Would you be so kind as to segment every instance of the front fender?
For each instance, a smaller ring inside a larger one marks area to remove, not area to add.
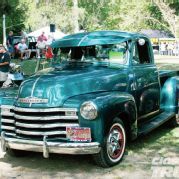
[[[179,78],[177,75],[176,77],[172,77],[166,80],[166,81],[163,86],[161,90],[161,109],[162,109],[169,112],[175,112],[177,115],[179,106],[178,102],[179,104]]]
[[[87,120],[83,118],[80,114],[81,113],[78,114],[79,118],[79,122],[81,127],[90,127],[91,129],[92,135],[92,139],[101,143],[106,133],[106,129],[108,129],[112,120],[115,117],[119,115],[124,112],[130,116],[130,126],[132,129],[137,128],[136,117],[136,109],[135,102],[133,96],[127,93],[122,92],[118,92],[114,91],[116,92],[109,92],[95,93],[76,96],[69,99],[64,103],[64,107],[68,107],[77,108],[79,113],[81,104],[86,101],[91,101],[95,103],[98,109],[98,115],[96,119],[94,120]]]

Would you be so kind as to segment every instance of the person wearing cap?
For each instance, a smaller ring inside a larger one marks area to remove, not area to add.
[[[1,44],[0,45],[0,86],[4,85],[3,84],[7,79],[9,70],[10,60],[10,56],[5,47]]]

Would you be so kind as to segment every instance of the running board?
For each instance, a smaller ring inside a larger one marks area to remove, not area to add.
[[[150,132],[164,123],[174,117],[175,117],[175,113],[174,113],[165,112],[161,113],[158,115],[154,117],[149,121],[144,123],[141,123],[138,130],[138,136],[140,135],[144,135]]]

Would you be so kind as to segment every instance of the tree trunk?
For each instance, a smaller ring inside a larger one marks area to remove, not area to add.
[[[169,29],[173,34],[175,37],[176,35],[176,18],[175,11],[169,7],[169,5],[162,1],[155,1],[156,6],[157,5],[161,12],[165,21],[169,24],[169,28],[171,29]]]
[[[73,10],[74,24],[74,33],[75,33],[79,32],[79,28],[78,17],[78,0],[73,0]]]

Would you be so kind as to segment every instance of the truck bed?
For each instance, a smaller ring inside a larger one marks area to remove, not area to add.
[[[162,77],[170,77],[179,75],[179,70],[159,70],[159,76]]]

